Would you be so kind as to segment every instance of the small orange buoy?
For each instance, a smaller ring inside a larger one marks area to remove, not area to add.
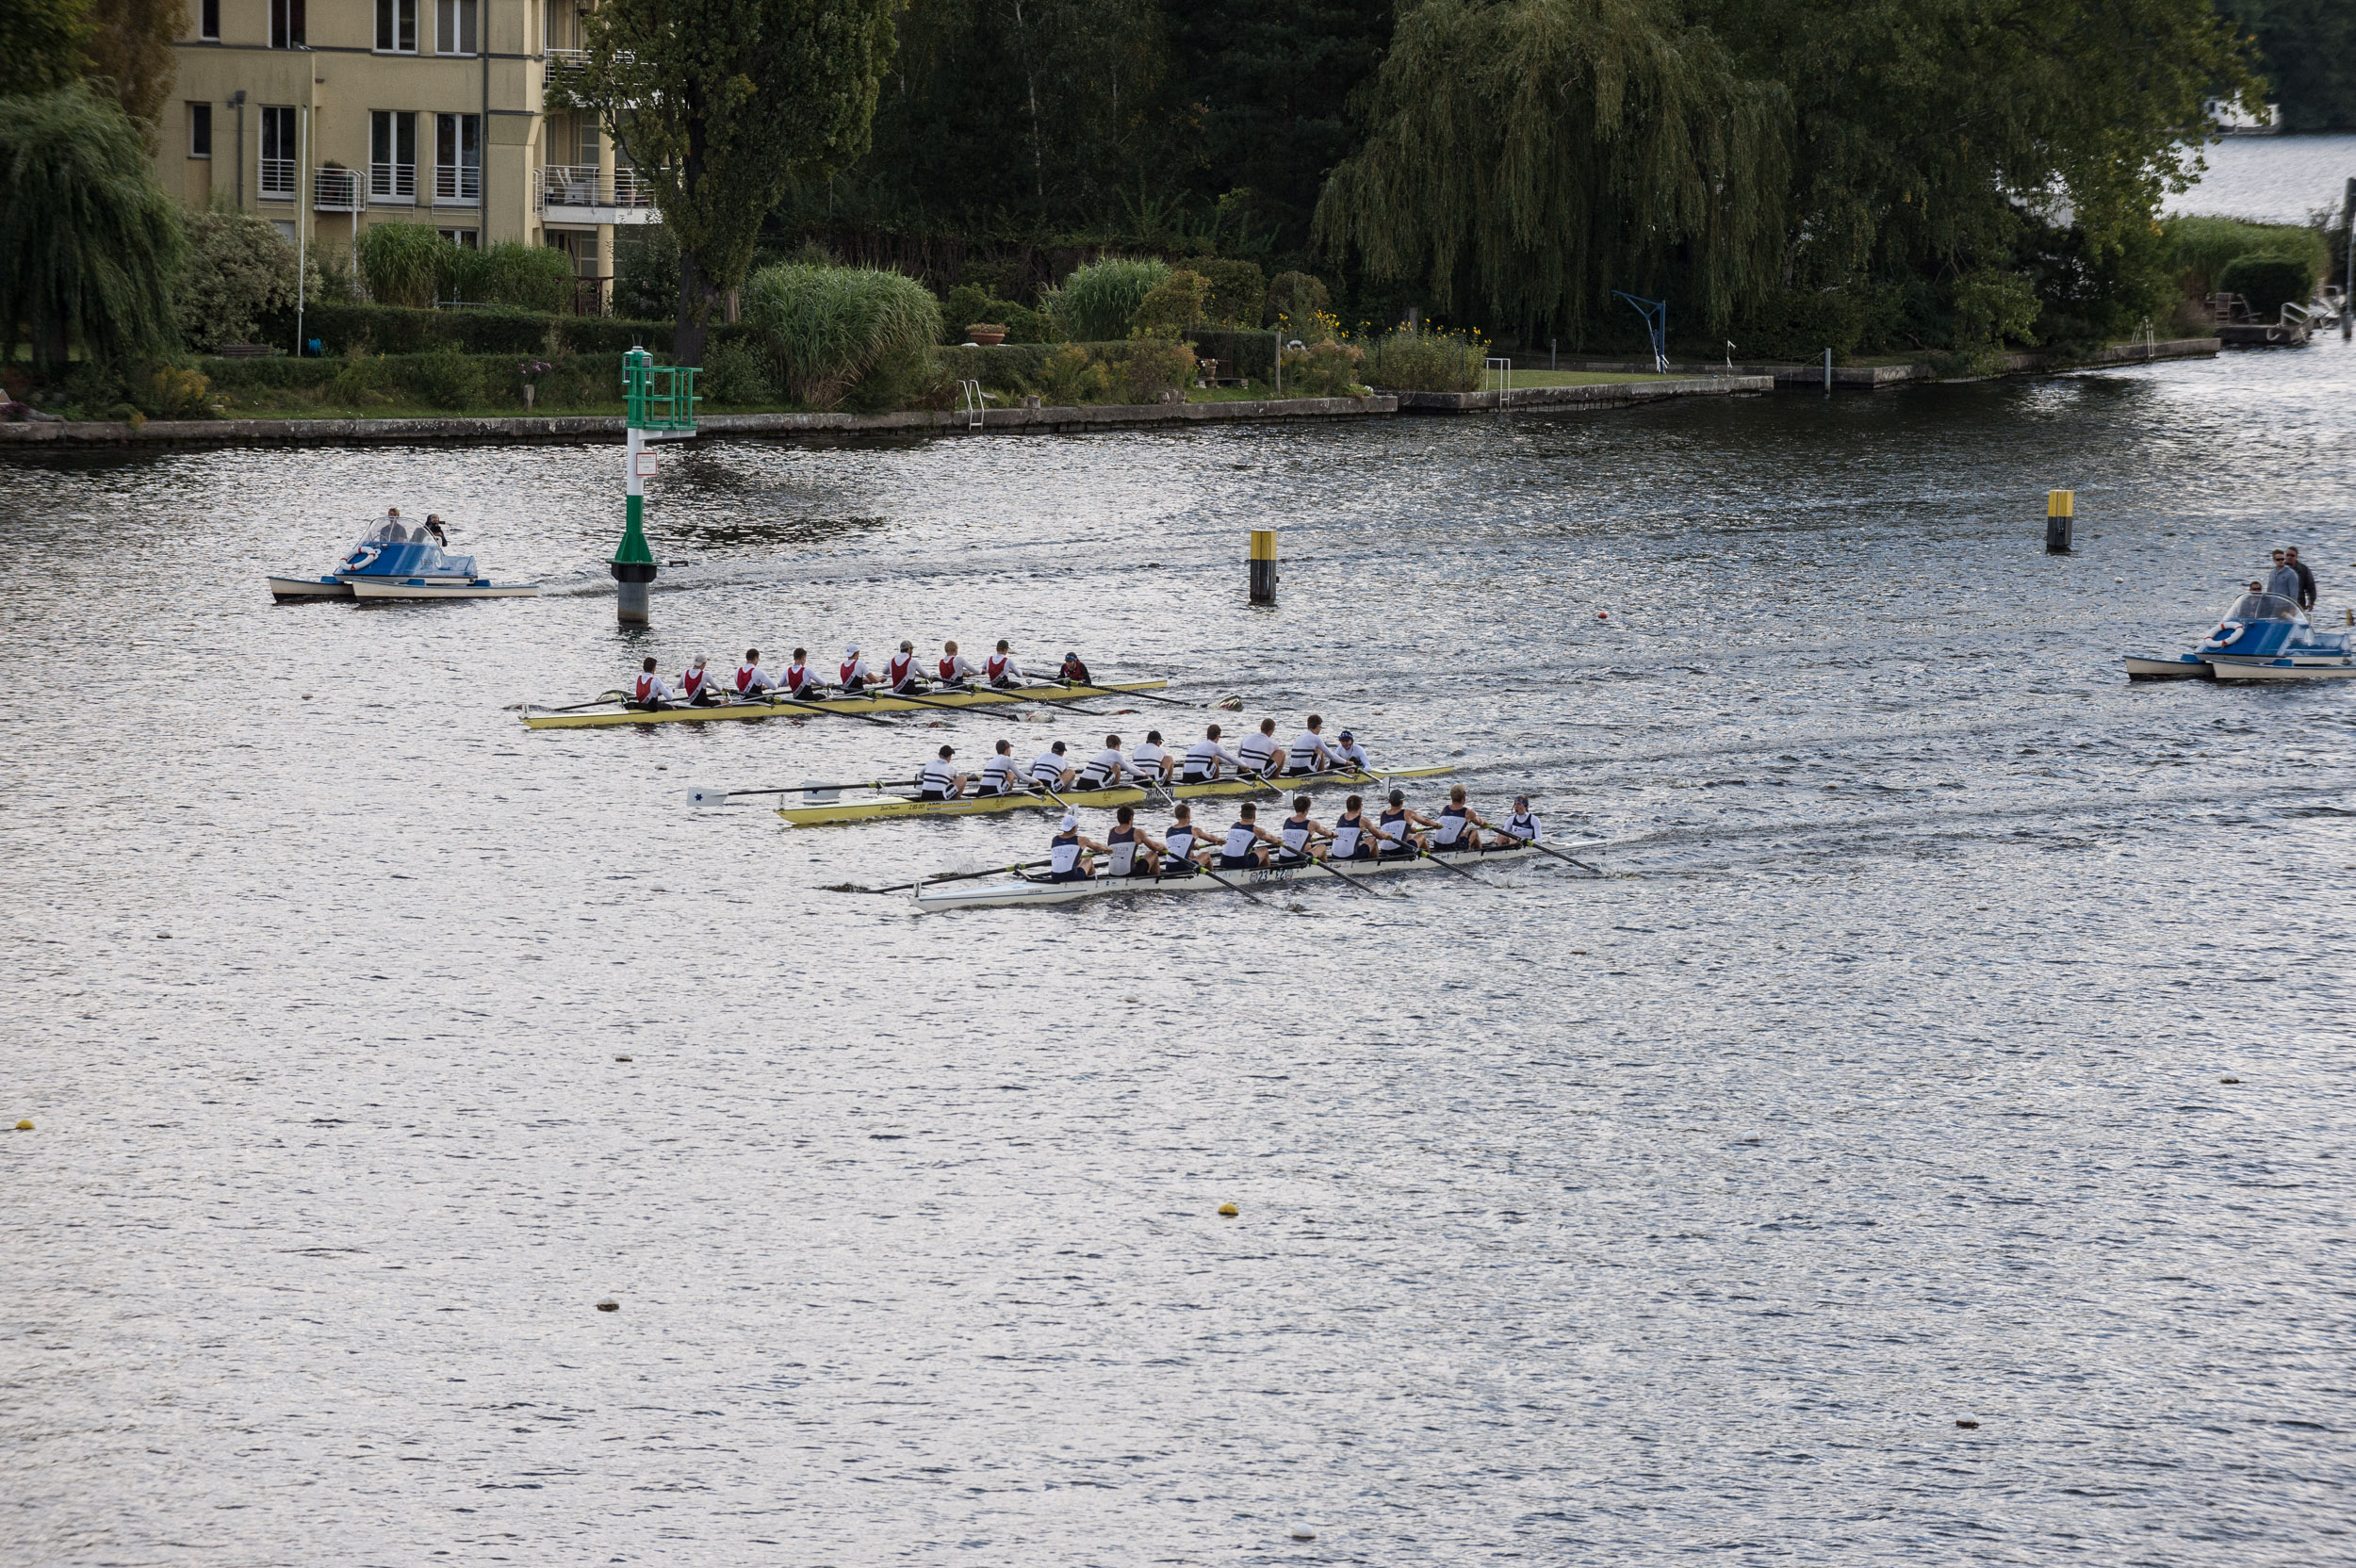
[[[29,1119],[20,1119],[15,1124],[15,1130],[21,1132],[29,1132],[35,1130],[35,1123]]]

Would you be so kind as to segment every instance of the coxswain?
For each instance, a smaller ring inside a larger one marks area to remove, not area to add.
[[[800,698],[823,695],[823,682],[809,666],[807,649],[797,646],[793,651],[793,662],[784,672],[780,683],[786,695]]]
[[[1067,810],[1051,843],[1050,880],[1055,882],[1070,882],[1088,879],[1093,874],[1093,868],[1085,852],[1107,853],[1105,846],[1083,837],[1078,830],[1078,818],[1076,812]]]
[[[1184,802],[1174,805],[1171,824],[1159,849],[1166,857],[1190,869],[1203,862],[1211,851],[1191,822],[1190,808]]]
[[[1356,743],[1351,731],[1346,729],[1341,731],[1331,752],[1336,766],[1371,774],[1370,760],[1363,747]]]
[[[1434,832],[1431,847],[1436,851],[1458,851],[1481,848],[1479,834],[1470,830],[1477,827],[1496,828],[1466,805],[1466,792],[1464,786],[1458,785],[1450,788],[1449,802],[1433,826]]]
[[[1376,831],[1381,842],[1380,853],[1384,856],[1410,855],[1430,850],[1428,835],[1416,829],[1429,829],[1437,825],[1432,820],[1406,807],[1403,790],[1394,789],[1389,792],[1387,807],[1380,815]]]
[[[1262,721],[1257,734],[1247,736],[1237,748],[1239,771],[1251,775],[1266,776],[1282,767],[1283,751],[1275,739],[1276,724],[1272,718]]]
[[[924,763],[918,777],[919,800],[926,802],[947,801],[960,797],[964,792],[968,776],[955,771],[952,762],[955,753],[953,745],[942,744],[936,758]]]
[[[959,654],[957,645],[954,640],[943,643],[942,656],[938,662],[938,682],[944,687],[963,688],[969,686],[973,678],[982,673],[979,668]]]
[[[1246,801],[1238,808],[1238,819],[1227,831],[1219,864],[1221,870],[1249,870],[1268,866],[1270,858],[1269,851],[1258,846],[1261,841],[1283,848],[1283,839],[1255,825],[1255,806]]]
[[[1067,745],[1063,741],[1056,741],[1045,751],[1035,758],[1028,770],[1030,780],[1050,790],[1068,788],[1076,770],[1066,763]]]
[[[1321,735],[1321,716],[1313,713],[1307,716],[1304,728],[1282,755],[1282,768],[1290,775],[1302,775],[1333,769],[1340,765]]]
[[[1512,813],[1503,825],[1490,825],[1497,835],[1487,847],[1494,849],[1505,849],[1539,841],[1543,836],[1541,825],[1530,810],[1530,796],[1519,795],[1513,798]]]
[[[1067,651],[1059,671],[1060,678],[1068,683],[1086,685],[1091,683],[1088,670],[1076,652]]]
[[[1027,678],[1011,654],[1009,643],[1002,638],[996,645],[995,651],[986,662],[986,678],[992,687],[1005,688],[1024,685]]]
[[[985,765],[976,782],[974,792],[980,796],[997,796],[1016,792],[1015,765],[1011,753],[1011,742],[1002,739],[996,743],[994,755]]]
[[[626,709],[646,711],[662,711],[667,708],[673,694],[666,680],[658,672],[657,659],[649,655],[643,662],[641,674],[636,677],[631,698],[624,704]]]
[[[1297,858],[1323,858],[1327,850],[1323,841],[1333,838],[1333,832],[1310,816],[1311,797],[1305,793],[1294,796],[1292,814],[1281,823],[1279,832],[1285,852]]]
[[[1108,878],[1155,874],[1157,867],[1154,842],[1135,825],[1135,807],[1123,804],[1116,809],[1116,826],[1107,836],[1105,850],[1107,859],[1102,874]]]
[[[1240,772],[1243,766],[1241,759],[1221,744],[1221,726],[1213,723],[1206,728],[1203,740],[1191,746],[1183,762],[1180,776],[1181,784],[1198,784],[1215,781],[1222,766]]]
[[[905,639],[899,646],[898,652],[887,660],[887,679],[890,690],[895,693],[905,693],[919,690],[921,683],[913,642]]]
[[[1352,860],[1376,858],[1377,841],[1371,826],[1365,819],[1362,796],[1355,794],[1347,797],[1344,809],[1333,828],[1333,841],[1328,851],[1328,859]]]
[[[1176,758],[1163,747],[1161,731],[1150,729],[1144,743],[1131,749],[1130,771],[1141,777],[1150,776],[1166,782],[1176,765]]]
[[[861,656],[859,647],[855,642],[846,645],[843,662],[840,667],[838,684],[846,695],[859,695],[865,686],[878,678]]]
[[[1083,767],[1076,776],[1075,787],[1084,790],[1110,789],[1132,772],[1121,750],[1121,736],[1106,735],[1104,747]]]
[[[710,706],[718,704],[721,700],[718,691],[712,687],[707,677],[707,658],[697,654],[679,677],[680,693],[690,706]]]
[[[733,688],[740,696],[750,697],[775,687],[777,682],[761,666],[759,648],[746,648],[743,662],[734,672]]]

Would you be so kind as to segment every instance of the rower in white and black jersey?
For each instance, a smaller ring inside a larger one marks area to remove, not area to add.
[[[1272,718],[1261,722],[1258,733],[1247,736],[1238,745],[1238,770],[1247,774],[1264,776],[1271,773],[1281,766],[1282,750],[1275,739],[1276,724]]]
[[[986,660],[985,675],[990,686],[1001,688],[1023,686],[1027,683],[1027,678],[1013,657],[1008,640],[1001,639],[996,644],[994,653]]]
[[[921,691],[922,679],[912,641],[903,640],[897,653],[887,660],[886,679],[889,690],[895,693]]]
[[[643,662],[641,673],[635,678],[630,697],[624,705],[627,709],[643,711],[663,711],[669,707],[673,694],[666,680],[659,674],[657,659],[649,655]]]
[[[1190,747],[1181,767],[1180,783],[1198,784],[1217,780],[1222,768],[1241,771],[1242,760],[1221,743],[1221,726],[1214,724],[1207,727],[1203,739]]]
[[[793,651],[793,662],[782,674],[779,683],[785,694],[792,697],[806,699],[823,694],[823,678],[808,665],[808,649],[797,646]]]
[[[952,763],[955,753],[952,745],[942,744],[936,758],[924,763],[918,779],[919,800],[928,802],[946,801],[960,797],[966,789],[967,776],[955,770]]]
[[[1541,825],[1530,810],[1530,796],[1520,795],[1514,798],[1511,814],[1503,825],[1492,825],[1497,835],[1488,846],[1493,849],[1504,849],[1539,841],[1543,836]]]
[[[1452,851],[1476,850],[1481,847],[1479,833],[1473,828],[1495,827],[1468,807],[1465,788],[1459,785],[1450,788],[1449,800],[1434,825],[1430,846],[1435,851]]]
[[[1327,852],[1326,841],[1333,837],[1333,832],[1310,815],[1311,796],[1301,793],[1293,798],[1291,814],[1280,824],[1279,834],[1284,848],[1290,857],[1322,859]]]
[[[1271,858],[1270,850],[1259,846],[1263,843],[1283,849],[1283,839],[1257,825],[1255,807],[1247,801],[1238,807],[1238,819],[1227,831],[1218,864],[1221,870],[1249,870],[1268,866]]]
[[[1321,735],[1322,716],[1313,713],[1307,716],[1304,728],[1281,755],[1280,767],[1287,775],[1303,775],[1334,768],[1340,765]]]
[[[1075,788],[1086,790],[1110,789],[1132,772],[1121,750],[1121,736],[1113,734],[1105,736],[1104,748],[1093,757],[1076,775]]]
[[[981,675],[981,669],[958,653],[958,645],[954,640],[944,642],[941,656],[937,664],[938,682],[945,688],[964,689],[970,687],[975,678]]]
[[[1135,825],[1135,807],[1123,805],[1116,809],[1116,827],[1108,834],[1105,845],[1106,860],[1101,874],[1109,877],[1155,874],[1157,868],[1155,853],[1159,846]]]
[[[1403,791],[1395,788],[1388,794],[1387,807],[1380,815],[1377,828],[1380,854],[1384,856],[1410,855],[1430,849],[1429,834],[1418,829],[1431,829],[1437,825],[1432,820],[1407,807]]]
[[[1150,730],[1144,742],[1131,750],[1130,770],[1135,776],[1167,781],[1176,765],[1176,758],[1163,747],[1161,731]]]
[[[994,755],[985,765],[976,781],[974,792],[979,796],[994,796],[1018,792],[1021,788],[1017,781],[1016,763],[1011,754],[1011,742],[1002,739],[996,743]]]
[[[741,697],[753,698],[775,687],[777,682],[761,665],[759,648],[747,648],[744,660],[735,670],[732,683],[735,694]]]
[[[1333,840],[1328,851],[1328,858],[1343,860],[1372,859],[1376,858],[1378,840],[1371,825],[1365,820],[1362,797],[1356,793],[1347,797],[1344,809],[1333,828]]]
[[[1054,789],[1069,788],[1076,771],[1066,761],[1067,744],[1057,740],[1046,750],[1034,759],[1028,770],[1030,778],[1036,783]]]
[[[1077,812],[1067,811],[1051,844],[1050,872],[1049,880],[1058,882],[1087,880],[1093,874],[1093,867],[1085,852],[1092,850],[1100,854],[1106,853],[1106,847],[1084,837],[1078,831]]]
[[[846,645],[843,658],[840,667],[838,683],[845,695],[857,695],[861,694],[866,686],[877,679],[875,673],[861,656],[859,647],[855,642]]]
[[[1345,729],[1338,735],[1336,743],[1332,749],[1332,754],[1337,766],[1355,770],[1362,773],[1371,773],[1371,763],[1364,748],[1356,743],[1351,731]]]
[[[1174,804],[1171,823],[1159,848],[1165,858],[1165,872],[1194,866],[1207,861],[1211,849],[1191,822],[1190,808],[1185,802]]]

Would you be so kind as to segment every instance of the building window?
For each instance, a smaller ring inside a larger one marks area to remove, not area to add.
[[[282,49],[303,48],[307,46],[305,13],[305,0],[270,0],[270,47]]]
[[[412,111],[371,111],[370,197],[388,201],[414,202],[417,191],[417,114]]]
[[[435,116],[435,202],[472,204],[481,200],[481,114],[439,114]]]
[[[459,248],[470,250],[478,249],[478,231],[474,229],[447,228],[437,230],[438,237]]]
[[[212,105],[208,103],[189,103],[188,106],[189,137],[188,155],[192,158],[210,158],[212,152]]]
[[[199,12],[200,39],[204,41],[218,41],[221,36],[220,25],[220,0],[200,0]]]
[[[477,0],[435,0],[436,21],[436,52],[443,55],[474,55],[477,51]]]
[[[417,48],[417,0],[376,0],[376,47],[377,52],[416,53]]]
[[[292,106],[264,106],[260,110],[259,193],[263,199],[291,201],[296,197],[298,155],[296,108]]]

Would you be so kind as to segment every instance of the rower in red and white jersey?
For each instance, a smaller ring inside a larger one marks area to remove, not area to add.
[[[624,706],[637,710],[659,711],[667,708],[674,694],[666,680],[658,672],[657,660],[650,655],[644,660],[641,672],[635,678],[630,699]]]
[[[1093,757],[1078,774],[1074,788],[1086,790],[1107,789],[1119,783],[1133,771],[1121,752],[1121,737],[1115,734],[1105,736],[1104,748]]]
[[[845,694],[859,694],[867,685],[878,679],[872,668],[862,658],[858,645],[854,643],[846,645],[843,662],[840,667],[838,683]]]
[[[954,640],[943,643],[942,655],[937,664],[939,683],[944,686],[963,686],[969,684],[973,678],[982,673],[980,669],[959,653],[957,645]]]
[[[806,697],[823,694],[823,679],[808,666],[808,649],[796,646],[793,651],[793,662],[785,670],[780,681],[782,689],[788,696]]]
[[[1163,747],[1161,731],[1150,730],[1144,743],[1131,749],[1130,771],[1140,777],[1151,777],[1167,781],[1176,765],[1176,758]]]
[[[707,675],[707,657],[697,654],[679,677],[681,694],[690,706],[704,706],[716,704],[720,700],[718,692],[712,686]]]
[[[1321,716],[1314,713],[1307,716],[1305,727],[1282,755],[1282,767],[1286,774],[1299,775],[1332,769],[1340,765],[1321,735]]]
[[[1026,684],[1027,678],[1013,657],[1008,641],[1002,639],[997,642],[994,653],[986,662],[986,678],[992,687],[1013,687]]]
[[[1266,776],[1282,767],[1283,751],[1275,738],[1276,724],[1272,718],[1262,722],[1256,734],[1247,736],[1238,746],[1239,771],[1249,774]]]
[[[1180,783],[1190,784],[1209,782],[1219,777],[1221,767],[1241,772],[1243,760],[1222,744],[1220,725],[1213,724],[1206,728],[1203,740],[1191,746],[1185,757],[1180,775]]]
[[[733,675],[733,688],[738,694],[749,696],[776,687],[777,681],[761,666],[759,648],[748,648]]]
[[[888,659],[886,673],[889,689],[894,692],[906,692],[914,690],[921,684],[913,641],[903,640],[896,654]]]

